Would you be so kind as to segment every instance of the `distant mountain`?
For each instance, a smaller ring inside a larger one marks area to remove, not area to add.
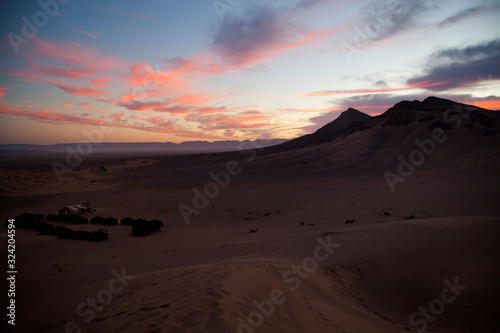
[[[207,153],[220,152],[237,151],[244,141],[239,141],[233,140],[231,141],[216,141],[212,142],[202,141],[191,141],[183,142],[178,144],[170,142],[158,143],[107,143],[105,142],[92,144],[93,152],[99,153],[128,152],[156,152],[181,154],[188,153]],[[8,144],[0,145],[0,155],[5,155],[20,154],[49,153],[66,153],[68,149],[77,150],[79,143],[69,143],[67,144],[43,145],[19,144]],[[257,146],[270,146],[279,144],[288,140],[282,139],[270,139],[268,140],[258,140]],[[243,147],[253,147],[249,143]],[[245,142],[254,142],[248,140]]]

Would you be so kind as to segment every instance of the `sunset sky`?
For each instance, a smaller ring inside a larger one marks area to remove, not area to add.
[[[456,1],[396,0],[379,1],[303,0],[159,0],[139,1],[129,0],[87,1],[65,0],[13,1],[0,0],[1,25],[0,78],[0,144],[15,143],[49,144],[87,141],[85,133],[102,130],[105,142],[166,142],[232,140],[267,138],[293,138],[310,132],[331,121],[350,106],[372,115],[383,112],[400,100],[422,100],[429,96],[437,96],[496,110],[500,107],[500,2],[496,0]]]

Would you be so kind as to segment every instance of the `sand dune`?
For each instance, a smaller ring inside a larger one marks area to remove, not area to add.
[[[86,244],[77,251],[71,251],[60,259],[68,261],[62,273],[48,267],[60,249],[73,246],[70,242],[59,241],[49,258],[36,257],[29,268],[42,270],[36,282],[45,286],[43,290],[33,293],[52,306],[40,312],[40,303],[25,305],[27,313],[38,312],[30,322],[32,329],[46,327],[40,332],[50,332],[66,323],[63,319],[74,321],[87,332],[247,332],[239,318],[260,326],[249,328],[259,332],[399,332],[405,328],[419,329],[408,324],[408,317],[420,307],[427,307],[432,300],[440,297],[446,279],[452,281],[455,277],[468,288],[455,302],[447,306],[444,313],[433,323],[429,322],[429,328],[438,332],[495,332],[495,303],[498,299],[497,277],[500,272],[495,265],[500,250],[497,240],[499,226],[497,218],[454,217],[380,223],[348,227],[342,226],[331,232],[312,227],[305,233],[298,227],[277,242],[263,234],[251,238],[241,235],[239,240],[225,229],[203,244],[188,230],[166,232],[149,238],[147,244],[129,238],[123,227],[115,226],[114,238],[107,244]],[[75,308],[89,296],[93,297],[108,284],[113,269],[120,271],[120,266],[135,279],[89,323],[85,323],[86,316],[75,315]],[[302,263],[305,258],[313,257],[318,237],[326,240],[328,235],[341,245],[317,269],[308,273],[306,278],[286,273]],[[286,248],[287,255],[277,253],[273,257],[258,250],[303,242],[299,249]],[[38,249],[54,241],[45,237],[27,234],[26,241],[33,241]],[[183,247],[162,245],[174,236]],[[268,306],[276,290],[281,291],[278,304]],[[232,244],[243,239],[245,248],[235,250]],[[79,251],[87,252],[85,261],[80,258]],[[82,274],[88,277],[86,283],[80,284]],[[60,301],[62,288],[64,292],[64,303]],[[197,234],[207,235],[202,228]],[[295,276],[300,282],[292,281]]]

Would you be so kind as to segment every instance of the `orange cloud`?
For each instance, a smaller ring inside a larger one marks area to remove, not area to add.
[[[475,101],[471,103],[467,103],[467,101],[466,101],[462,103],[471,104],[485,109],[494,110],[500,110],[500,99],[497,98],[495,99],[480,101]]]

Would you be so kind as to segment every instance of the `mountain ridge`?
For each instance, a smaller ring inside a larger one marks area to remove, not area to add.
[[[187,141],[179,143],[167,142],[100,142],[92,143],[94,152],[110,153],[108,152],[167,152],[178,153],[187,152],[192,153],[225,152],[238,150],[241,144],[246,142],[251,144],[247,145],[252,147],[251,143],[256,143],[255,146],[263,146],[276,145],[288,140],[285,139],[269,139],[267,140],[242,140],[244,141],[232,140],[216,141],[212,142],[204,141]],[[55,153],[66,152],[67,146],[75,151],[78,147],[79,143],[57,143],[59,144],[47,145],[25,144],[0,144],[0,151],[6,152],[13,151],[23,151]],[[88,141],[83,142],[88,144]]]
[[[428,165],[447,163],[462,158],[470,159],[471,165],[476,165],[475,160],[484,160],[483,155],[487,158],[495,147],[500,147],[500,112],[438,98],[434,97],[420,101],[401,101],[382,114],[373,117],[363,124],[355,124],[344,133],[345,128],[332,134],[334,139],[323,141],[315,141],[313,133],[276,146],[265,148],[261,154],[263,166],[266,162],[280,170],[280,174],[295,173],[311,175],[328,173],[335,174],[353,174],[360,171],[364,174],[381,173],[399,163],[402,158],[408,158],[414,151],[421,151],[422,142],[426,142],[431,149],[428,155],[424,153],[424,159],[432,161]],[[316,132],[334,127],[333,123],[340,123],[336,120],[324,126]]]

